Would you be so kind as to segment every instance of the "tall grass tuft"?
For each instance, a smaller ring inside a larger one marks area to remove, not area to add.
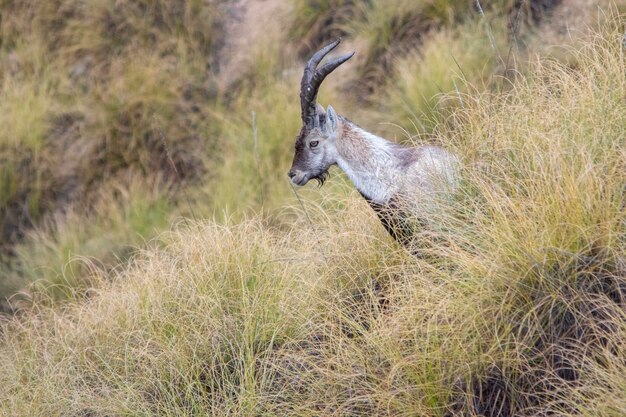
[[[487,29],[483,22],[472,20],[455,27],[430,33],[424,41],[424,45],[399,59],[394,64],[395,71],[379,91],[385,98],[382,102],[386,112],[397,115],[402,127],[407,131],[416,131],[422,133],[428,133],[447,119],[453,109],[464,106],[463,96],[470,90],[474,92],[488,90],[494,82],[494,76],[500,69],[499,54],[504,50],[506,42],[505,25],[501,23],[493,26],[499,30],[494,38],[498,41],[495,52],[489,40],[491,29]]]
[[[0,303],[3,311],[11,311],[27,308],[35,303],[47,303],[76,297],[89,291],[91,287],[99,282],[99,278],[106,275],[120,264],[127,261],[137,250],[138,245],[143,244],[146,236],[150,236],[167,227],[172,219],[170,203],[167,190],[172,188],[166,182],[160,181],[150,184],[138,177],[127,183],[110,184],[101,190],[102,194],[87,217],[78,209],[50,216],[37,228],[28,232],[25,240],[13,246],[13,254],[0,269],[4,279],[0,283],[0,293],[8,297],[9,301]],[[24,287],[26,281],[29,285]]]

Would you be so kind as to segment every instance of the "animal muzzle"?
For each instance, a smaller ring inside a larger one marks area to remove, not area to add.
[[[296,185],[303,186],[308,182],[309,178],[309,176],[305,173],[301,171],[292,169],[288,172],[288,176],[290,177],[292,183]]]

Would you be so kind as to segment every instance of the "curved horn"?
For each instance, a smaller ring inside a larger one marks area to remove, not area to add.
[[[353,56],[355,52],[350,53],[337,58],[323,65],[321,68],[317,69],[317,66],[325,56],[341,42],[340,37],[315,53],[309,60],[305,67],[303,76],[301,82],[300,98],[301,102],[301,113],[303,124],[308,128],[314,127],[317,116],[316,111],[316,99],[319,88],[326,76]]]

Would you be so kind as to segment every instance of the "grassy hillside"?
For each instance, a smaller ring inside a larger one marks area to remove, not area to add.
[[[133,249],[179,216],[220,218],[263,210],[277,222],[283,222],[271,213],[294,199],[284,174],[290,162],[290,141],[299,128],[298,91],[302,57],[333,36],[345,35],[345,47],[359,50],[354,62],[327,81],[319,99],[377,132],[402,141],[415,133],[429,134],[459,102],[441,99],[448,92],[491,89],[501,84],[499,76],[517,65],[505,55],[521,56],[535,41],[535,26],[558,2],[498,2],[485,4],[481,14],[472,2],[397,1],[396,8],[387,8],[387,2],[317,1],[262,2],[129,0],[114,2],[89,0],[9,1],[0,2],[0,72],[2,100],[0,148],[0,298],[53,288],[52,295],[62,299],[69,290],[90,288],[90,268],[106,271],[127,260]],[[269,27],[259,22],[270,19],[278,23]],[[75,259],[90,260],[87,268]],[[13,297],[13,305],[24,296]]]
[[[475,2],[427,1],[364,2],[340,1],[241,2],[56,0],[51,2],[0,1],[0,77],[3,96],[0,133],[1,297],[8,297],[0,325],[0,415],[23,416],[213,415],[620,416],[626,414],[626,194],[626,101],[624,23],[616,5],[588,18],[593,31],[569,23],[576,1],[561,9],[556,2],[491,2],[476,11]],[[294,136],[299,128],[298,87],[302,58],[328,38],[344,34],[344,50],[357,49],[358,55],[326,81],[319,98],[366,128],[401,142],[438,142],[460,155],[463,167],[460,191],[428,216],[432,227],[415,234],[410,252],[398,246],[381,227],[373,212],[340,174],[321,188],[292,189],[286,179]],[[277,24],[256,27],[269,15]]]

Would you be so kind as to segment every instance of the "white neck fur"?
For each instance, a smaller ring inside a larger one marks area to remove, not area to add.
[[[337,142],[337,150],[336,163],[346,174],[360,192],[367,198],[379,204],[385,204],[401,190],[406,174],[401,168],[402,162],[398,152],[400,146],[368,132],[349,122],[344,120],[343,135]]]

